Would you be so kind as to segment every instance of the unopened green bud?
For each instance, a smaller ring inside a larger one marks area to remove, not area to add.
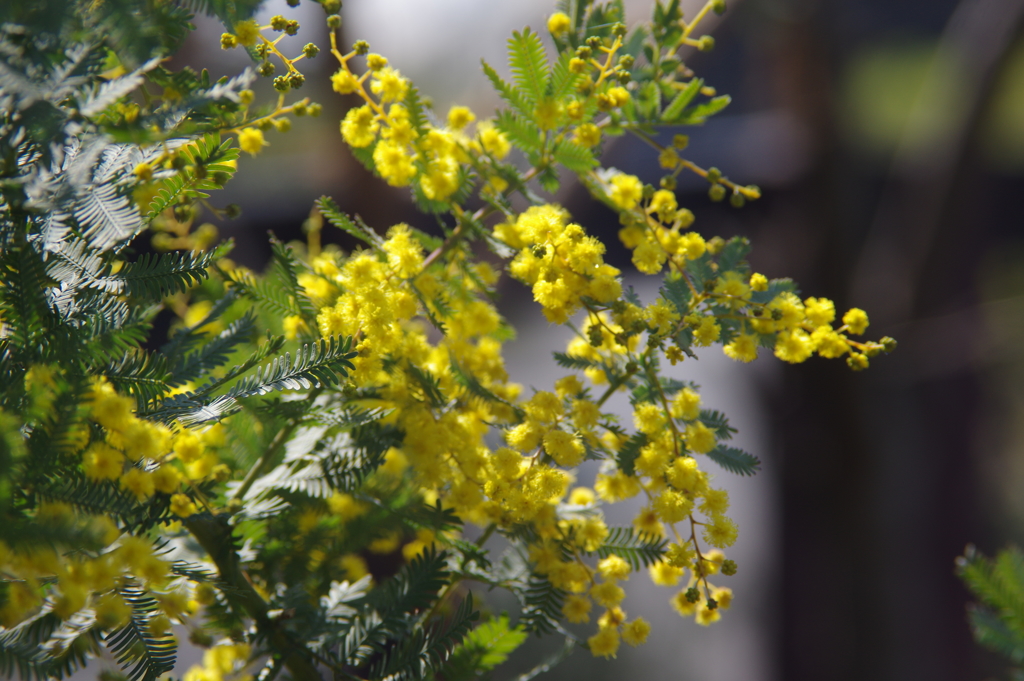
[[[277,131],[283,133],[288,132],[291,128],[291,120],[285,118],[274,119],[273,124]]]
[[[288,77],[284,76],[277,76],[273,82],[273,86],[277,91],[282,92],[287,92],[290,88],[290,83]]]
[[[673,136],[672,145],[677,149],[681,150],[686,149],[689,143],[689,139],[688,135],[682,134],[677,134]]]
[[[296,35],[300,27],[299,23],[295,20],[289,20],[284,29],[287,35],[292,36]]]
[[[615,76],[617,80],[620,84],[626,84],[630,82],[632,77],[629,71],[623,70],[619,70],[615,72]]]
[[[339,29],[342,25],[342,19],[340,15],[336,14],[333,14],[328,16],[326,21],[329,28],[333,30]]]
[[[310,59],[315,58],[318,54],[320,50],[318,46],[313,43],[308,43],[303,47],[302,52],[305,57]]]
[[[202,629],[197,628],[192,630],[189,637],[190,642],[201,648],[208,648],[212,647],[214,643],[214,639],[212,635]]]
[[[263,61],[257,69],[257,73],[261,76],[267,77],[271,76],[275,72],[275,68],[274,64],[268,61]]]
[[[648,184],[644,184],[642,188],[642,196],[644,200],[649,200],[654,196],[655,189],[652,185]]]
[[[619,67],[625,69],[631,69],[635,62],[635,58],[631,55],[626,54],[622,56],[619,60]]]
[[[709,197],[712,201],[718,202],[724,200],[727,192],[725,187],[719,184],[715,184],[710,188],[708,193]]]
[[[897,345],[897,340],[887,336],[882,338],[878,341],[882,344],[884,351],[888,353],[892,352],[896,349]]]
[[[237,204],[232,203],[226,205],[223,210],[224,210],[224,215],[229,219],[235,219],[241,216],[242,212],[240,206]]]
[[[321,4],[325,11],[329,14],[337,14],[341,8],[342,4],[341,0],[321,0]]]
[[[668,175],[661,178],[659,182],[660,186],[664,189],[670,190],[674,190],[676,187],[676,178],[670,175]]]
[[[696,603],[700,599],[700,595],[699,590],[695,587],[690,587],[686,592],[685,597],[688,602],[692,603]]]
[[[194,217],[194,213],[190,204],[179,204],[173,207],[173,213],[174,217],[178,222],[183,223],[190,221]]]
[[[304,116],[308,113],[307,108],[307,104],[304,102],[298,102],[292,106],[292,112],[295,116],[300,117]]]
[[[714,38],[709,35],[706,35],[701,37],[698,41],[698,50],[702,52],[709,52],[714,49],[715,43]]]
[[[726,9],[726,4],[725,0],[713,0],[712,5],[712,9],[716,14],[721,15],[725,13]]]
[[[227,33],[223,33],[221,37],[221,47],[226,50],[231,49],[237,46],[237,42],[236,38],[233,34]]]
[[[592,48],[586,45],[582,45],[577,48],[576,52],[576,56],[581,59],[589,59],[592,55]]]
[[[601,37],[595,36],[590,36],[586,41],[586,45],[593,49],[597,49],[602,43]]]
[[[353,49],[357,55],[366,55],[369,51],[370,48],[369,43],[364,40],[359,40],[354,43]]]
[[[723,575],[730,576],[735,575],[737,571],[737,565],[735,561],[731,559],[727,559],[722,562],[721,568],[721,572]]]
[[[616,22],[611,29],[612,34],[616,36],[621,37],[625,35],[627,31],[627,27],[622,22]]]
[[[741,192],[735,191],[730,195],[730,204],[735,208],[742,208],[745,204],[746,199]]]
[[[718,602],[713,598],[709,597],[706,602],[708,610],[714,610],[718,608]]]
[[[302,87],[305,81],[305,76],[298,72],[292,72],[288,77],[289,82],[291,89],[298,89]]]
[[[298,7],[300,3],[300,0],[287,0],[287,3],[289,7]]]
[[[276,15],[271,18],[270,23],[272,30],[279,31],[284,31],[288,23],[288,21],[284,16],[280,15]]]
[[[722,174],[720,170],[716,167],[710,167],[707,172],[706,178],[708,182],[713,184],[718,182],[722,178]]]
[[[318,103],[310,103],[308,106],[308,112],[311,117],[317,117],[321,114],[322,110],[322,105]]]

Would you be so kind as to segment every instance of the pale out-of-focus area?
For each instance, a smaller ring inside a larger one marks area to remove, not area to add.
[[[560,680],[598,679],[807,680],[984,679],[1002,674],[1001,662],[973,644],[964,615],[968,594],[954,575],[954,560],[970,541],[989,554],[1011,541],[1024,544],[1024,248],[1024,0],[731,0],[715,31],[716,50],[688,56],[687,64],[734,103],[704,127],[690,129],[689,159],[764,190],[764,198],[740,210],[708,200],[706,183],[692,176],[679,184],[680,204],[693,209],[704,237],[746,235],[753,241],[752,265],[768,277],[793,276],[807,295],[831,296],[839,308],[862,307],[871,313],[871,337],[895,336],[900,348],[864,373],[852,373],[839,361],[782,366],[772,357],[741,367],[714,352],[675,367],[678,375],[702,384],[707,405],[727,412],[741,430],[739,444],[762,458],[765,470],[754,481],[718,473],[731,492],[742,535],[732,553],[741,569],[732,582],[736,602],[721,622],[707,629],[678,617],[644,574],[633,576],[625,605],[631,616],[643,614],[656,626],[648,644],[606,664],[578,651],[555,672]],[[295,240],[315,198],[327,194],[380,230],[403,220],[429,230],[434,218],[416,213],[406,190],[393,190],[364,171],[343,146],[337,123],[352,101],[330,92],[331,56],[323,52],[303,68],[308,80],[301,93],[324,105],[321,117],[299,119],[288,134],[268,133],[269,147],[256,159],[245,158],[234,182],[213,202],[241,204],[243,217],[217,227],[240,244],[232,257],[259,269],[269,255],[266,232]],[[342,42],[365,39],[430,96],[440,118],[457,102],[486,118],[499,103],[479,68],[481,56],[505,74],[504,40],[527,23],[541,30],[553,7],[547,0],[346,0]],[[503,309],[521,332],[508,351],[513,379],[543,389],[559,374],[545,353],[563,348],[565,337],[547,326],[525,288],[506,281]],[[557,198],[581,224],[610,244],[609,262],[631,269],[617,238],[618,220],[578,187],[565,185]],[[244,52],[219,50],[220,25],[200,20],[181,62],[211,67],[213,77],[235,73],[248,62]],[[327,47],[322,8],[309,2],[294,9],[277,0],[267,4],[260,21],[280,12],[304,24],[282,47],[292,55],[308,40]],[[608,149],[604,162],[656,184],[660,172],[649,148],[624,137]],[[630,20],[646,16],[653,2],[629,0]],[[655,286],[639,278],[631,283],[649,299]],[[611,513],[610,521],[628,521],[628,509]],[[525,650],[532,657],[547,649],[541,641]],[[265,78],[257,97],[275,96]]]

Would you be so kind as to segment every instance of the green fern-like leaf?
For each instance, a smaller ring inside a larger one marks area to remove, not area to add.
[[[632,528],[624,527],[611,528],[608,536],[602,545],[594,552],[602,559],[614,554],[625,560],[635,572],[643,566],[648,566],[661,560],[668,542],[664,539],[643,534],[635,534]]]
[[[629,438],[618,451],[616,458],[619,469],[624,473],[631,476],[635,474],[635,460],[639,455],[641,449],[649,442],[646,434],[639,432]]]
[[[166,392],[169,375],[163,356],[150,355],[144,351],[135,349],[100,370],[115,388],[119,392],[134,395],[142,406]]]
[[[124,627],[105,636],[105,643],[114,655],[130,681],[156,681],[163,674],[172,670],[176,659],[176,640],[171,633],[156,634],[150,630],[150,620],[159,613],[159,604],[153,597],[137,586],[129,584],[119,589],[120,594],[131,609],[129,621]]]
[[[304,288],[299,284],[298,275],[303,268],[291,249],[275,239],[272,243],[273,263],[273,275],[277,283],[284,288],[290,300],[294,301],[294,306],[298,313],[307,323],[311,323],[315,320],[316,312]]]
[[[514,31],[512,37],[507,40],[508,50],[508,57],[514,80],[521,89],[535,105],[544,98],[547,90],[549,77],[547,59],[543,45],[540,40],[539,36],[528,27],[521,32]]]
[[[73,209],[73,213],[82,235],[92,247],[98,250],[106,250],[131,238],[141,231],[144,223],[141,216],[127,195],[118,187],[111,183],[104,182],[92,186],[80,195]]]
[[[516,112],[523,116],[530,117],[533,113],[533,107],[527,95],[515,86],[504,81],[493,67],[482,60],[482,68],[495,89],[504,100],[511,105]]]
[[[192,381],[200,380],[215,369],[224,365],[228,360],[231,353],[243,343],[250,341],[255,330],[255,318],[251,313],[247,313],[229,325],[215,337],[204,343],[195,352],[179,355],[179,360],[171,369],[167,379],[167,386],[176,387]]]
[[[1024,641],[1019,633],[1012,631],[1008,625],[995,613],[985,608],[974,608],[969,611],[968,616],[975,639],[979,644],[1004,656],[1013,663],[1019,665],[1024,663]]]
[[[125,294],[141,298],[155,299],[185,291],[204,280],[208,275],[207,269],[212,261],[218,256],[217,252],[204,253],[181,251],[155,255],[145,254],[135,262],[126,263],[116,275],[116,280],[122,282]]]
[[[664,123],[673,123],[679,118],[683,111],[697,95],[703,85],[703,80],[698,78],[693,78],[678,92],[669,104],[661,113],[661,121]]]
[[[743,476],[752,476],[760,470],[761,463],[758,458],[737,448],[720,446],[707,453],[707,456],[728,471]]]
[[[569,64],[574,55],[571,51],[565,51],[560,54],[551,71],[550,82],[550,95],[556,102],[573,92],[576,86],[583,76],[574,72],[569,68]]]
[[[583,370],[590,368],[601,367],[602,365],[600,361],[575,356],[560,352],[554,352],[553,356],[558,365],[566,369]]]
[[[361,241],[365,242],[376,249],[384,242],[378,234],[362,225],[352,221],[349,217],[342,213],[335,202],[330,197],[322,196],[316,203],[320,211],[331,224]]]
[[[255,375],[240,382],[227,393],[226,397],[238,399],[255,395],[261,395],[278,390],[290,390],[307,389],[319,385],[330,386],[336,385],[354,367],[350,361],[357,353],[350,351],[351,339],[340,340],[334,337],[304,345],[292,361],[290,352],[276,359],[270,364],[260,368]]]
[[[724,109],[731,103],[731,97],[727,95],[721,95],[701,104],[685,110],[682,113],[673,123],[679,125],[699,125],[704,123],[708,118]]]
[[[584,173],[593,169],[598,165],[598,161],[594,157],[593,153],[587,148],[577,143],[567,140],[562,140],[553,148],[553,155],[556,161],[572,171],[578,173]]]
[[[508,110],[503,110],[498,113],[495,123],[496,127],[500,130],[515,144],[528,154],[536,154],[541,150],[543,143],[540,128],[531,120],[524,116],[520,116]]]
[[[706,426],[715,432],[716,437],[721,440],[727,440],[732,438],[732,435],[736,433],[736,429],[731,427],[726,416],[718,411],[712,410],[701,410],[699,416],[699,420]]]
[[[531,575],[525,588],[518,594],[523,604],[523,611],[520,624],[528,633],[549,634],[556,631],[562,618],[561,610],[566,596],[566,592],[552,585],[546,578],[535,575]]]

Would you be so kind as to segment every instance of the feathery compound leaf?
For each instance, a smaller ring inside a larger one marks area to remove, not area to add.
[[[137,261],[125,264],[115,277],[124,284],[124,292],[128,295],[143,298],[156,299],[186,290],[204,280],[208,275],[207,268],[218,253],[214,252],[203,253],[197,252],[180,251],[160,254],[145,254]]]
[[[315,320],[316,312],[304,288],[299,284],[298,275],[302,266],[290,248],[275,239],[272,243],[273,263],[273,273],[278,284],[285,289],[286,293],[301,317],[311,323]]]
[[[737,433],[736,429],[731,427],[726,416],[718,411],[712,410],[701,410],[699,416],[699,420],[707,427],[715,431],[716,438],[720,440],[726,440],[731,439],[733,434]]]
[[[151,59],[138,69],[126,75],[103,83],[93,92],[88,97],[81,105],[80,112],[84,117],[93,117],[103,112],[110,106],[139,87],[143,83],[145,73],[157,67],[160,63],[160,59]]]
[[[166,392],[169,375],[164,358],[158,355],[149,355],[144,350],[135,349],[100,369],[117,391],[136,396],[140,405],[144,405]]]
[[[998,615],[990,610],[983,608],[972,608],[968,614],[975,640],[983,646],[1003,655],[1015,664],[1024,663],[1024,642],[1019,633],[1012,631]]]
[[[476,627],[469,633],[463,642],[461,649],[456,655],[464,653],[478,657],[474,666],[485,669],[492,669],[506,660],[509,655],[525,641],[529,634],[520,627],[510,627],[508,616],[504,614]]]
[[[168,386],[175,387],[201,379],[213,370],[225,364],[228,360],[230,355],[239,345],[250,340],[255,332],[255,317],[251,312],[247,312],[212,339],[202,344],[198,350],[184,355],[178,355],[178,361],[172,368],[167,380]]]
[[[533,109],[527,95],[513,85],[509,84],[500,77],[496,70],[484,61],[481,61],[484,72],[502,98],[507,102],[520,114],[528,117],[532,115]]]
[[[575,356],[560,352],[554,352],[553,356],[558,365],[566,369],[583,370],[590,368],[602,367],[601,361]]]
[[[641,566],[648,566],[659,561],[663,558],[667,543],[666,539],[644,534],[636,534],[630,527],[615,527],[610,529],[609,534],[602,545],[594,552],[602,559],[614,554],[628,562],[634,571],[639,570]]]
[[[331,197],[323,196],[315,202],[328,222],[361,241],[365,242],[375,248],[379,248],[383,241],[378,234],[362,225],[352,221],[348,216],[341,212]]]
[[[752,476],[760,470],[761,463],[758,458],[737,448],[720,445],[706,455],[728,471],[743,476]]]
[[[241,381],[227,393],[225,397],[239,399],[255,395],[261,395],[278,390],[290,390],[308,389],[315,386],[336,386],[353,366],[349,360],[355,357],[356,353],[350,351],[351,339],[340,340],[335,337],[312,343],[303,345],[297,354],[293,363],[290,352],[277,358],[270,364],[258,369],[255,375]]]
[[[114,184],[108,183],[95,184],[80,194],[72,211],[83,237],[97,250],[106,250],[132,237],[143,228],[143,219],[126,194]]]
[[[507,40],[509,64],[513,74],[513,78],[534,104],[538,103],[544,98],[548,84],[548,65],[544,47],[538,35],[527,26],[522,32],[514,31],[512,37]]]
[[[703,80],[698,78],[694,78],[682,89],[678,93],[664,110],[661,115],[661,119],[663,123],[673,123],[681,115],[683,111],[695,97],[703,85]]]
[[[566,51],[561,53],[552,70],[550,80],[550,95],[553,100],[558,101],[574,91],[576,85],[583,76],[572,71],[569,66],[570,62],[574,55],[571,51]]]
[[[556,631],[563,616],[561,610],[567,593],[553,585],[545,578],[532,573],[526,586],[519,595],[523,605],[523,611],[520,623],[528,633],[549,634]]]
[[[702,124],[711,116],[722,110],[731,103],[731,97],[727,95],[722,95],[686,110],[682,114],[674,123],[680,125],[697,125]]]
[[[616,456],[618,467],[625,474],[631,476],[635,474],[635,460],[639,455],[641,450],[648,442],[647,435],[641,432],[637,432],[621,447]]]
[[[672,278],[666,277],[660,292],[663,298],[673,306],[678,314],[682,316],[689,314],[689,304],[691,292],[685,280],[681,276],[677,278]]]
[[[584,173],[589,171],[596,167],[598,163],[590,149],[569,140],[562,140],[553,148],[553,154],[556,161],[572,171],[578,173]]]
[[[366,603],[387,617],[404,613],[411,614],[428,608],[434,601],[438,592],[444,587],[449,576],[447,568],[447,554],[429,548],[409,562],[396,576],[383,583],[368,594]]]
[[[498,113],[495,123],[496,127],[503,132],[506,136],[526,153],[538,153],[542,146],[542,135],[539,127],[526,116],[521,116],[508,110],[503,110]]]
[[[119,589],[121,596],[131,609],[131,613],[128,624],[105,637],[105,643],[114,655],[130,681],[155,681],[163,674],[172,670],[176,659],[176,640],[170,632],[158,634],[151,631],[150,622],[160,611],[158,602],[141,588],[131,585],[127,585]]]
[[[0,674],[7,678],[19,677],[24,681],[47,681],[53,677],[53,663],[45,654],[42,648],[43,643],[48,640],[61,623],[61,619],[52,612],[52,604],[46,603],[38,614],[10,628],[0,631]]]

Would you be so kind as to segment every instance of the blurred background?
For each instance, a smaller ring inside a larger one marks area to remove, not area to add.
[[[706,404],[727,412],[740,429],[740,444],[763,459],[764,473],[753,480],[718,474],[731,491],[742,536],[730,555],[739,561],[735,606],[708,630],[677,616],[665,602],[672,592],[651,586],[645,574],[633,576],[625,605],[631,616],[642,614],[656,625],[648,645],[601,665],[579,651],[551,675],[563,679],[623,679],[623,674],[658,679],[744,680],[983,679],[1004,676],[1001,662],[974,646],[965,620],[966,591],[954,575],[954,561],[970,541],[988,555],[1010,542],[1024,544],[1024,302],[1024,0],[729,0],[729,10],[714,29],[716,50],[688,56],[687,64],[734,103],[706,126],[690,129],[689,159],[716,166],[737,182],[762,186],[764,198],[740,210],[711,202],[697,177],[679,184],[680,203],[692,209],[704,237],[746,235],[753,241],[752,267],[770,277],[793,276],[805,295],[828,295],[842,308],[863,307],[871,316],[870,337],[893,336],[901,343],[895,355],[875,359],[869,372],[851,373],[842,362],[814,359],[801,366],[782,366],[770,356],[742,368],[713,351],[675,367],[679,375],[703,384]],[[327,194],[380,230],[402,220],[430,230],[434,219],[416,213],[405,190],[393,190],[369,175],[347,154],[337,124],[350,102],[325,88],[334,66],[324,52],[306,66],[305,94],[325,105],[320,119],[300,119],[289,134],[268,133],[269,146],[257,159],[245,159],[235,180],[214,202],[242,204],[243,217],[217,227],[240,242],[233,257],[255,269],[267,262],[267,230],[284,239],[301,238],[300,226],[317,197]],[[504,72],[504,38],[528,24],[540,29],[554,8],[549,0],[346,0],[342,41],[365,39],[430,96],[442,118],[452,103],[466,104],[484,118],[499,104],[478,67],[481,56]],[[538,358],[565,346],[560,330],[548,328],[526,289],[506,280],[503,311],[521,332],[508,351],[513,379],[543,389],[556,371]],[[616,217],[568,183],[556,197],[582,225],[609,244],[612,263],[628,269],[628,255],[618,246]],[[248,61],[242,51],[219,51],[220,26],[201,21],[181,62],[210,67],[214,76],[237,73]],[[327,45],[321,7],[307,2],[295,10],[276,0],[263,12],[299,19],[304,28],[283,47],[293,55],[308,41]],[[657,183],[657,161],[645,147],[624,137],[606,149],[605,163]],[[558,642],[538,642],[511,665],[519,671]],[[631,22],[649,15],[651,0],[626,0]],[[657,293],[655,283],[632,281],[647,301]],[[690,16],[702,3],[682,0]],[[260,95],[268,101],[273,93],[265,80]],[[628,522],[628,509],[609,518]]]

